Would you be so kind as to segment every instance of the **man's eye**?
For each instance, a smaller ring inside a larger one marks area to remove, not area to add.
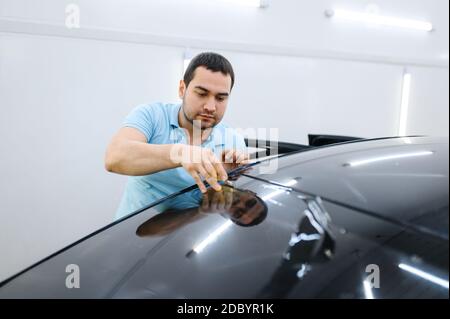
[[[208,95],[205,93],[197,93],[198,95],[202,97],[206,97]]]
[[[222,97],[217,97],[217,99],[216,97],[217,101],[222,102],[226,99]]]
[[[256,199],[253,198],[253,199],[248,200],[245,204],[246,208],[249,209],[253,207],[257,203]]]

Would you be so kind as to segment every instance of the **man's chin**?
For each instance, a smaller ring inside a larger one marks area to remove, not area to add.
[[[196,125],[195,125],[196,127],[201,129],[202,130],[210,129],[214,127],[217,124],[214,122],[209,122],[201,121],[200,126]]]
[[[215,124],[209,124],[207,125],[202,125],[201,128],[203,130],[211,129],[215,127]]]

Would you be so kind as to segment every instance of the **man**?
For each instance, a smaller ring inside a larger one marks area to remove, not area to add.
[[[203,180],[207,181],[215,191],[221,191],[221,185],[217,182],[228,180],[227,170],[248,163],[248,157],[245,152],[245,143],[243,137],[221,122],[226,110],[230,94],[234,84],[234,71],[229,61],[219,54],[213,53],[202,53],[192,59],[179,85],[179,96],[182,100],[182,104],[165,104],[159,103],[137,106],[126,118],[123,126],[113,138],[108,147],[105,158],[105,167],[109,172],[130,175],[123,197],[115,218],[120,218],[172,193],[196,183],[203,194],[207,191]]]

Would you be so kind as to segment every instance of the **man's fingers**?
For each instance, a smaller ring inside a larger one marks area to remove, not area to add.
[[[230,150],[228,151],[224,151],[223,155],[224,161],[224,162],[229,164],[232,163],[236,163],[241,164],[245,161],[249,159],[249,157],[247,153],[242,151],[236,150]]]
[[[197,147],[193,149],[194,153],[201,154],[200,158],[200,162],[189,160],[182,163],[183,167],[190,172],[196,172],[194,173],[189,173],[192,175],[200,189],[203,193],[207,192],[203,179],[207,181],[210,186],[216,191],[221,191],[222,188],[218,181],[227,181],[229,178],[227,172],[228,171],[242,165],[249,163],[247,153],[245,152],[233,149],[227,150],[222,150],[221,159],[220,161],[211,150]]]
[[[205,186],[198,173],[194,171],[190,172],[190,173],[192,177],[193,177],[195,181],[202,193],[206,193],[207,191],[206,187]]]
[[[231,189],[230,191],[228,191],[224,192],[225,201],[225,205],[224,209],[227,210],[229,210],[231,208],[233,200],[233,194]]]
[[[215,169],[217,173],[217,176],[221,179],[219,180],[225,181],[228,179],[228,175],[226,171],[222,165],[222,163],[217,159],[213,159],[215,160],[211,163],[213,164]]]
[[[209,176],[208,177],[207,175],[206,180],[211,187],[216,191],[221,191],[222,187],[221,186],[218,182],[216,178]]]
[[[247,165],[251,163],[252,162],[248,159],[244,159],[246,160],[242,160],[239,164],[241,166]]]
[[[217,180],[210,176],[210,174],[203,166],[199,165],[197,168],[198,173],[202,176],[204,177],[204,178],[208,183],[212,187],[216,190],[217,190],[217,186],[215,189],[214,184],[215,183],[220,186],[217,182]]]
[[[235,151],[236,150],[230,150],[228,151],[224,151],[224,162],[227,163],[234,163],[235,159],[234,157]]]
[[[211,163],[214,167],[214,169],[217,175],[216,175],[218,180],[226,181],[228,178],[228,176],[225,169],[224,169],[220,160],[213,154],[210,158],[210,161]]]
[[[218,192],[214,193],[211,206],[215,210],[223,210],[224,208],[224,196],[222,191],[220,192]]]
[[[213,178],[217,179],[217,173],[214,166],[213,165],[209,160],[210,159],[207,159],[203,161],[203,167],[207,172],[210,177],[215,177]]]
[[[202,203],[201,205],[202,211],[208,211],[210,205],[209,202],[209,198],[208,194],[204,194],[202,199]]]
[[[249,159],[248,154],[245,152],[243,152],[239,151],[235,153],[236,157],[236,163],[242,164]]]
[[[222,181],[224,181],[228,180],[228,175],[225,169],[222,165],[221,163],[216,163],[216,168]]]
[[[202,167],[204,166],[199,165],[197,168],[197,172],[206,179],[208,176],[209,178],[209,173]]]
[[[211,186],[212,188],[213,186],[214,190],[219,191],[221,190],[221,187],[219,183],[218,182],[217,173],[215,168],[211,162],[205,161],[203,163],[203,167],[206,171],[208,176],[205,176],[206,179]]]

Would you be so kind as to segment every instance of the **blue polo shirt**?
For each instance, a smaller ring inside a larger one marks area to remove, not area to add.
[[[116,220],[136,211],[148,205],[157,200],[195,184],[194,179],[181,167],[142,176],[129,176],[123,196],[116,214]],[[140,105],[133,109],[124,121],[123,126],[135,128],[144,134],[149,144],[188,144],[188,140],[184,129],[180,128],[178,121],[178,113],[182,104],[172,104],[155,103],[151,104]],[[238,149],[242,150],[246,148],[245,139],[234,130],[223,123],[220,123],[213,128],[209,138],[200,146],[211,149],[218,157],[223,149]]]

